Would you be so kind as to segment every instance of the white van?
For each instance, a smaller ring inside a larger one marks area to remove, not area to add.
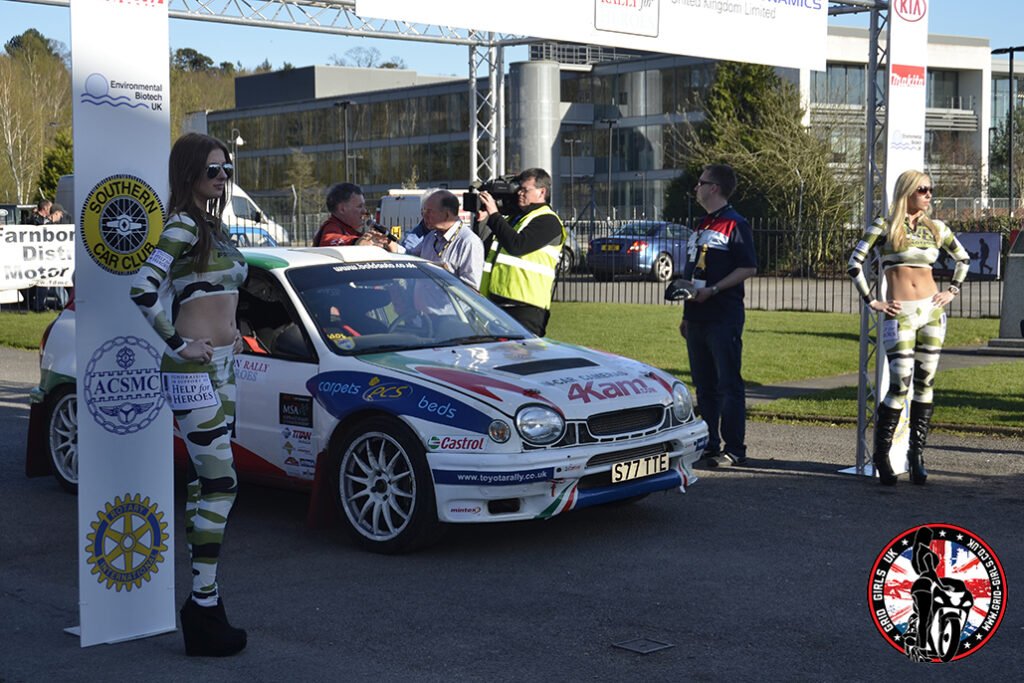
[[[221,217],[233,235],[252,235],[250,242],[257,243],[264,230],[277,245],[288,245],[290,241],[288,231],[268,217],[243,189],[232,182],[229,189],[229,200]],[[64,175],[59,179],[56,192],[56,202],[62,205],[69,215],[68,220],[76,220],[79,207],[74,198],[74,175]]]
[[[387,195],[381,197],[376,220],[381,226],[391,229],[392,234],[400,238],[407,231],[415,227],[421,221],[421,206],[426,195],[441,188],[429,189],[395,189],[389,190]],[[472,215],[468,212],[460,209],[459,217],[468,225],[472,223]],[[465,190],[449,190],[458,197],[461,208],[462,198]]]
[[[247,234],[260,235],[264,229],[278,245],[286,246],[290,244],[290,238],[288,232],[281,226],[267,216],[242,188],[232,182],[230,188],[230,198],[225,208],[222,218],[232,234]]]

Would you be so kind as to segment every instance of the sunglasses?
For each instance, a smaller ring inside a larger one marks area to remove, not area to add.
[[[932,194],[935,187],[927,186],[921,186],[916,189],[916,193],[920,195]]]
[[[232,178],[234,168],[232,163],[223,163],[221,164],[209,164],[206,168],[206,175],[208,179],[213,179],[217,178],[222,170],[228,179]]]
[[[701,179],[699,179],[696,183],[697,186],[712,185],[716,185],[719,184],[713,181],[708,181]]]

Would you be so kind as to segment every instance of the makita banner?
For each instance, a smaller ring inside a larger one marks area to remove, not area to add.
[[[361,16],[481,30],[589,44],[620,47],[656,52],[825,71],[828,0],[562,0],[540,4],[534,13],[521,3],[482,2],[478,0],[448,0],[432,3],[415,0],[356,0],[356,10]]]
[[[910,169],[924,170],[924,156],[928,25],[927,0],[892,0],[890,4],[888,48],[888,96],[886,110],[887,144],[885,170],[886,204],[891,197],[896,178],[904,171]]]
[[[171,414],[164,404],[159,367],[162,345],[129,298],[129,280],[152,250],[163,228],[164,213],[160,197],[166,192],[169,148],[169,49],[167,4],[162,0],[70,0],[76,232],[75,246],[78,461],[78,533],[75,540],[79,555],[80,641],[83,647],[175,630],[172,438]]]

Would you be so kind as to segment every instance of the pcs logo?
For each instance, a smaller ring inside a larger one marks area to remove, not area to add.
[[[927,524],[907,530],[888,543],[875,560],[868,583],[868,599],[874,623],[889,644],[914,662],[947,662],[963,658],[977,651],[991,639],[1003,617],[1006,599],[1006,584],[1001,564],[992,549],[976,535],[966,529],[946,524]]]
[[[412,389],[408,384],[390,383],[381,383],[379,377],[374,377],[368,383],[371,387],[365,391],[362,396],[363,400],[369,402],[393,400],[400,399],[412,393]]]

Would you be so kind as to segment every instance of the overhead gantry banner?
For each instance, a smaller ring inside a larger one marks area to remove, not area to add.
[[[446,25],[564,41],[794,68],[825,70],[828,0],[562,0],[534,5],[519,3],[502,4],[477,0],[447,0],[441,3],[426,3],[421,0],[356,0],[356,12],[362,16]]]

